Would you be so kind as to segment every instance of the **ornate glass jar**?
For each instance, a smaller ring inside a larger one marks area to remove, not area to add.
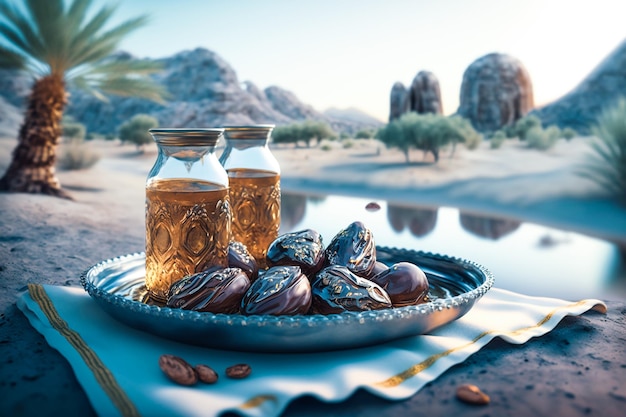
[[[278,235],[280,224],[280,206],[281,202],[280,183],[280,165],[270,150],[268,145],[274,125],[251,125],[249,126],[224,126],[225,132],[226,146],[220,158],[220,162],[228,173],[233,217],[232,228],[233,240],[239,241],[247,246],[249,252],[253,255],[260,267],[266,267],[266,255],[268,246]]]
[[[231,238],[231,211],[228,189],[228,176],[215,155],[215,147],[223,133],[223,129],[151,129],[150,133],[158,146],[158,157],[146,181],[146,287],[151,298],[161,302],[166,301],[168,291],[171,284],[185,276],[204,270],[212,266],[227,267],[228,246]]]

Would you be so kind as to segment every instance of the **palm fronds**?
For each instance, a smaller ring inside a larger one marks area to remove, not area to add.
[[[161,102],[165,92],[162,88],[155,85],[147,75],[159,69],[159,65],[146,61],[118,60],[109,58],[124,37],[147,23],[148,19],[145,15],[130,19],[112,27],[106,26],[115,10],[113,6],[104,6],[89,17],[93,0],[73,0],[69,5],[63,0],[25,0],[22,8],[8,2],[0,2],[0,67],[7,68],[25,69],[40,77],[50,74],[56,74],[71,82],[76,76],[76,85],[103,97],[99,90],[106,93],[134,95]],[[132,87],[133,81],[137,86]]]

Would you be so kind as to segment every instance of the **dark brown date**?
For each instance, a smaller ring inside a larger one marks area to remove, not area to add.
[[[228,254],[228,266],[232,268],[239,268],[247,274],[252,283],[258,276],[258,272],[259,270],[257,261],[250,253],[247,248],[243,243],[236,241],[232,241],[229,243]]]
[[[227,377],[235,379],[242,379],[247,377],[251,374],[252,368],[247,364],[237,364],[227,368],[225,373]]]
[[[247,275],[239,268],[225,268],[221,269],[213,269],[188,276],[172,284],[169,290],[167,303],[168,307],[204,312],[231,314],[238,312],[240,303],[244,295],[250,286],[250,281]]]
[[[334,265],[345,266],[353,273],[362,277],[368,278],[372,276],[376,263],[376,248],[372,232],[360,220],[352,223],[333,237],[326,249],[326,265]]]
[[[298,266],[274,266],[261,275],[250,287],[241,302],[241,313],[247,315],[261,314],[280,315],[288,315],[307,314],[311,304],[311,287],[308,279]]]
[[[417,266],[408,262],[400,262],[393,265],[385,271],[379,273],[370,280],[381,286],[388,294],[392,302],[394,307],[399,307],[418,304],[423,301],[428,292],[429,284],[425,273]]]
[[[217,382],[219,378],[217,372],[207,365],[199,364],[194,367],[195,371],[199,380],[207,384],[213,384]]]
[[[289,265],[299,266],[304,274],[311,277],[323,267],[325,259],[324,248],[321,235],[316,231],[309,229],[299,231],[283,234],[276,239],[269,245],[266,258],[268,266]]]
[[[169,354],[164,354],[159,357],[159,366],[166,376],[174,382],[181,385],[193,385],[198,381],[198,377],[193,367],[183,359],[177,356]]]
[[[469,404],[478,405],[484,405],[489,404],[490,400],[489,396],[480,390],[480,388],[475,385],[469,384],[464,384],[457,387],[456,395],[459,400]]]
[[[385,263],[378,261],[376,261],[375,266],[372,272],[372,276],[374,276],[383,272],[389,269],[389,265],[388,267]]]
[[[325,268],[317,274],[316,279],[312,286],[312,312],[318,314],[330,314],[341,313],[345,311],[358,311],[375,310],[392,307],[391,300],[385,291],[378,285],[353,273],[347,267],[334,265]]]

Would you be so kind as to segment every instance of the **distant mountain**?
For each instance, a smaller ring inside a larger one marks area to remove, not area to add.
[[[308,120],[320,120],[328,123],[338,132],[354,133],[361,129],[370,127],[371,123],[340,115],[327,115],[302,102],[290,91],[274,86],[261,90],[249,81],[240,83],[234,69],[216,53],[202,48],[189,51],[184,51],[158,61],[163,65],[163,71],[154,75],[154,79],[165,86],[170,94],[169,101],[163,105],[137,98],[110,96],[107,101],[102,101],[80,90],[70,90],[70,101],[65,113],[86,126],[89,132],[104,133],[114,133],[123,122],[140,113],[152,115],[158,119],[161,127],[207,127],[231,124],[270,124],[283,125]],[[17,72],[0,71],[0,96],[13,106],[23,106],[33,80]],[[132,59],[130,55],[124,52],[117,54],[117,59]]]
[[[322,112],[323,114],[328,117],[347,121],[351,121],[355,123],[360,123],[364,125],[370,125],[373,127],[378,127],[382,126],[383,122],[359,109],[353,107],[342,109],[331,107]]]
[[[569,93],[560,99],[530,113],[539,117],[544,125],[557,125],[561,127],[572,127],[580,133],[588,133],[590,126],[594,124],[600,114],[606,107],[612,105],[619,97],[626,97],[626,39],[610,54],[575,88]]]

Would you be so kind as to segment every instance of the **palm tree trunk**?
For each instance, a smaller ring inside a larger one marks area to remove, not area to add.
[[[13,153],[12,161],[8,169],[0,181],[0,191],[21,192],[49,195],[71,199],[70,195],[62,189],[55,173],[56,153],[61,134],[61,123],[64,107],[67,102],[67,96],[62,76],[53,74],[37,80],[29,97],[29,101],[24,120],[19,132],[18,144]]]

